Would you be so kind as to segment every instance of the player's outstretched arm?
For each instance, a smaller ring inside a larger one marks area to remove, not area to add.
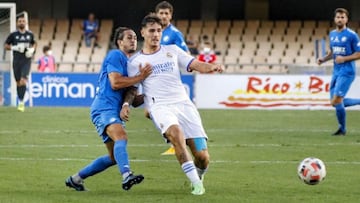
[[[139,69],[139,74],[133,77],[129,77],[123,76],[117,72],[113,72],[109,73],[109,78],[111,85],[112,89],[117,90],[123,88],[129,87],[140,82],[150,75],[152,72],[152,68],[150,64],[145,64],[144,68],[140,66]]]
[[[211,73],[215,72],[222,73],[224,70],[224,66],[221,64],[213,64],[202,62],[196,59],[194,59],[191,63],[189,67],[192,70],[199,71],[197,72],[204,73]]]

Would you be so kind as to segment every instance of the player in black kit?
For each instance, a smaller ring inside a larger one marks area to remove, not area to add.
[[[35,51],[36,44],[33,33],[30,31],[26,30],[26,19],[22,16],[17,18],[17,31],[12,32],[7,38],[5,42],[5,49],[13,51],[13,69],[17,87],[17,93],[19,101],[18,106],[18,111],[24,112],[25,108],[24,101],[23,101],[26,90],[27,79],[30,72],[31,62],[32,57]]]

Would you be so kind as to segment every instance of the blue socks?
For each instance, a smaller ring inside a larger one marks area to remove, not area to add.
[[[121,174],[125,174],[130,172],[130,167],[128,158],[127,147],[127,140],[116,140],[114,146],[114,156],[120,172]]]
[[[338,104],[334,106],[336,110],[336,114],[339,125],[340,130],[344,132],[346,132],[346,113],[344,103],[339,103],[341,104]]]
[[[348,98],[344,98],[343,102],[345,107],[351,106],[358,105],[360,104],[360,99],[354,99]]]
[[[80,170],[79,175],[82,179],[84,179],[90,176],[92,176],[98,173],[103,171],[109,167],[115,165],[115,163],[111,160],[109,155],[104,155],[106,156],[99,157],[96,159],[91,163],[82,169]]]

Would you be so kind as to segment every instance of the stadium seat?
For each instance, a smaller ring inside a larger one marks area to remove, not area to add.
[[[253,55],[243,55],[245,54],[241,55],[238,57],[238,63],[242,65],[248,65],[252,64],[252,59]]]
[[[232,24],[233,29],[235,27],[239,27],[244,28],[246,25],[246,21],[242,20],[234,20],[233,19]]]
[[[288,26],[288,21],[282,20],[278,20],[274,21],[274,28],[278,29],[283,28],[281,29],[286,29]]]
[[[58,65],[58,69],[57,72],[64,72],[68,73],[73,72],[73,64],[63,63]]]
[[[317,24],[315,20],[304,20],[303,23],[303,28],[314,28],[318,25]]]
[[[290,22],[289,20],[288,28],[297,28],[298,29],[302,27],[302,21],[298,20],[291,20]]]
[[[283,35],[277,34],[273,34],[269,36],[269,42],[276,43],[284,41],[283,40]]]
[[[273,28],[271,34],[273,35],[277,35],[282,36],[286,34],[286,28],[285,27],[281,27],[279,28]]]
[[[229,20],[219,20],[218,24],[218,28],[224,28],[229,29],[231,26],[231,21]]]
[[[89,64],[80,64],[76,63],[75,65],[74,63],[73,72],[77,72],[82,73],[89,72],[88,65]]]
[[[252,63],[256,65],[263,65],[267,63],[267,59],[266,56],[262,55],[257,55],[252,58]]]
[[[175,27],[186,27],[186,29],[189,25],[189,21],[186,19],[179,19],[181,20],[177,20],[175,25],[177,26]]]
[[[244,64],[246,65],[241,65],[241,67],[239,71],[241,73],[248,74],[255,73],[256,71],[256,66],[254,65],[248,64]]]

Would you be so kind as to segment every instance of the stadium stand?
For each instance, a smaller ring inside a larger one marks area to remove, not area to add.
[[[258,73],[281,74],[288,73],[288,66],[308,66],[315,65],[315,41],[322,39],[327,39],[329,31],[333,29],[331,21],[321,21],[307,20],[303,21],[267,20],[213,20],[209,21],[181,19],[174,22],[178,29],[183,32],[185,38],[191,35],[200,42],[202,37],[206,34],[208,36],[213,48],[218,54],[218,61],[224,63],[226,68],[226,73]],[[38,47],[42,47],[45,45],[51,45],[55,59],[58,64],[58,71],[63,72],[98,72],[102,61],[108,50],[113,28],[113,21],[109,19],[105,19],[101,20],[100,25],[101,38],[99,43],[102,48],[87,48],[83,43],[80,25],[83,19],[42,19],[31,19],[30,24],[31,30],[39,37],[38,42]],[[354,30],[360,31],[358,22],[349,22]],[[41,56],[41,51],[35,52],[35,59]],[[32,69],[35,70],[35,64]]]

